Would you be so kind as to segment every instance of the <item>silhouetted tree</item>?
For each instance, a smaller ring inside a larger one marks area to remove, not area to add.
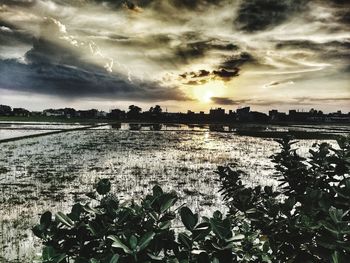
[[[140,114],[142,110],[140,107],[134,105],[130,105],[129,108],[129,112],[128,110],[127,115],[128,119],[137,119],[135,118],[139,117]]]
[[[162,113],[162,108],[158,105],[157,105],[153,108],[152,106],[149,111],[152,115],[153,114],[158,115]]]

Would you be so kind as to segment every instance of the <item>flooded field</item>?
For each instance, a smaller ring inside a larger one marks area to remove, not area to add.
[[[207,126],[196,126],[172,125],[159,127],[154,125],[130,125],[124,124],[119,126],[105,125],[91,129],[72,131],[56,134],[1,143],[0,162],[0,262],[32,262],[40,250],[39,242],[34,239],[30,229],[39,219],[39,215],[47,210],[68,212],[73,201],[86,201],[85,193],[91,190],[94,183],[100,178],[109,178],[113,184],[113,191],[121,200],[125,201],[142,196],[157,184],[168,190],[176,190],[181,198],[178,204],[185,203],[196,211],[204,215],[218,209],[225,212],[225,207],[218,192],[219,186],[215,172],[218,165],[234,164],[248,173],[246,180],[247,184],[275,184],[271,176],[274,170],[269,157],[279,149],[277,143],[270,139],[239,136],[234,133],[211,131]],[[0,133],[6,130],[8,134],[15,131],[40,132],[55,129],[66,129],[65,124],[55,125],[42,123],[40,127],[35,125],[13,124],[9,127],[0,124]],[[301,154],[306,155],[315,140],[302,140],[297,145]],[[308,129],[302,126],[297,129]]]

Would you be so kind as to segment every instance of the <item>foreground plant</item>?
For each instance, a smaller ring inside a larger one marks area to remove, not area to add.
[[[268,254],[263,252],[263,242],[260,242],[256,233],[252,233],[248,225],[240,223],[236,218],[225,217],[219,212],[215,212],[212,218],[203,217],[200,221],[198,214],[194,214],[189,208],[173,209],[178,197],[173,193],[166,193],[158,186],[154,186],[152,194],[146,196],[141,203],[120,204],[115,196],[109,193],[111,186],[109,180],[103,179],[96,186],[97,194],[89,192],[88,196],[99,202],[97,206],[75,204],[69,214],[58,213],[54,216],[48,211],[41,216],[40,224],[33,228],[34,234],[42,239],[44,246],[42,256],[42,262],[49,263],[67,262],[84,263],[107,263],[160,262],[205,263],[213,262],[217,263],[232,262],[262,262],[265,258],[268,262]],[[172,225],[178,209],[182,224],[182,232],[176,234]],[[241,245],[247,246],[244,250]]]
[[[270,187],[264,187],[258,186],[254,188],[245,186],[242,181],[243,172],[229,167],[219,167],[218,172],[222,186],[222,193],[230,208],[231,216],[242,216],[248,220],[253,230],[261,232],[265,237],[272,251],[272,262],[331,262],[335,263],[342,262],[349,262],[350,256],[350,177],[349,173],[350,163],[350,138],[342,138],[338,140],[339,149],[334,149],[331,145],[324,143],[317,145],[317,150],[310,150],[311,157],[307,159],[300,157],[292,146],[297,143],[287,138],[278,141],[281,147],[281,152],[273,156],[272,160],[276,165],[276,178],[280,183],[277,191]]]

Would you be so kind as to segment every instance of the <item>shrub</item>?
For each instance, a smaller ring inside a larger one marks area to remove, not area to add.
[[[310,150],[311,157],[307,159],[301,158],[291,146],[296,143],[288,138],[278,140],[281,147],[281,152],[272,157],[276,170],[275,177],[280,183],[277,191],[270,187],[264,187],[258,186],[254,188],[245,186],[241,179],[244,173],[231,167],[219,167],[218,172],[222,186],[222,193],[230,209],[230,214],[234,216],[242,215],[248,220],[253,230],[259,231],[265,236],[272,251],[272,262],[349,262],[350,254],[350,180],[349,176],[350,160],[350,138],[338,138],[339,149],[335,149],[325,142],[315,146],[317,150]]]
[[[33,233],[43,241],[42,263],[65,263],[69,262],[82,263],[127,263],[146,262],[193,263],[198,262],[202,263],[245,262],[268,262],[268,256],[263,250],[267,251],[255,232],[251,231],[248,224],[242,224],[237,218],[225,217],[219,212],[215,212],[211,218],[203,217],[200,221],[198,214],[194,214],[188,207],[173,209],[178,197],[173,193],[166,193],[158,186],[154,186],[152,194],[146,196],[141,203],[120,204],[115,196],[109,193],[111,186],[109,181],[104,179],[95,186],[97,193],[89,193],[88,196],[98,202],[97,206],[75,204],[69,214],[57,213],[54,217],[49,211],[43,214],[38,225],[33,228]],[[183,227],[176,232],[172,226],[178,209]]]

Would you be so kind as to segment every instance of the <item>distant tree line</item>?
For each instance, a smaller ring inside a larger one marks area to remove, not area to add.
[[[245,122],[270,123],[297,122],[315,122],[321,123],[325,122],[350,123],[350,113],[345,114],[340,111],[333,113],[325,114],[321,111],[313,109],[306,111],[289,110],[289,114],[275,110],[270,110],[268,114],[256,111],[251,111],[250,107],[239,108],[235,111],[230,109],[227,113],[224,108],[218,108],[210,109],[209,114],[202,111],[198,113],[188,110],[187,113],[177,113],[164,111],[159,104],[152,107],[147,111],[142,111],[142,108],[136,105],[130,105],[127,111],[119,109],[113,109],[108,112],[100,111],[96,109],[84,110],[77,110],[73,108],[49,109],[42,111],[29,111],[23,108],[12,108],[6,105],[0,105],[0,116],[18,116],[22,117],[39,116],[62,118],[99,119],[103,119],[122,122],[123,121],[149,122],[182,123],[222,123]]]

